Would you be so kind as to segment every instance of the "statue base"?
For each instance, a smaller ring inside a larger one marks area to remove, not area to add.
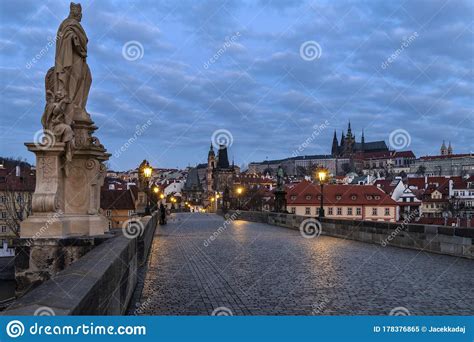
[[[274,191],[275,197],[275,206],[274,211],[279,213],[286,212],[287,212],[286,207],[286,192],[287,191],[278,189]]]
[[[20,228],[20,238],[60,238],[76,236],[88,236],[101,235],[108,231],[108,220],[99,213],[100,201],[100,190],[105,177],[106,169],[103,162],[110,157],[103,148],[93,145],[75,150],[71,160],[66,162],[65,157],[66,143],[55,143],[50,146],[43,146],[31,143],[27,143],[28,150],[36,154],[36,186],[32,201],[32,215],[22,222]]]

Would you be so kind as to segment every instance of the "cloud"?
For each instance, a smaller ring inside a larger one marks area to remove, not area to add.
[[[313,125],[328,120],[331,124],[304,153],[329,153],[333,131],[345,129],[349,118],[357,137],[364,128],[367,140],[387,139],[394,127],[407,129],[413,138],[411,147],[417,155],[436,153],[442,140],[451,140],[456,153],[474,151],[472,139],[474,91],[472,57],[474,46],[472,20],[473,4],[469,1],[360,2],[266,1],[253,2],[231,1],[150,1],[127,2],[107,1],[83,1],[83,24],[89,38],[89,64],[94,78],[87,108],[99,128],[96,134],[112,153],[133,135],[137,126],[151,119],[154,123],[125,153],[111,163],[115,169],[134,168],[145,156],[160,166],[192,165],[205,160],[212,131],[222,128],[230,130],[235,138],[231,152],[237,164],[260,160],[286,157],[312,133]],[[6,154],[33,159],[22,143],[32,140],[40,125],[40,119],[44,106],[44,75],[54,61],[54,47],[48,45],[68,11],[68,3],[25,1],[1,3],[0,80],[2,114],[0,143]],[[317,41],[321,48],[321,57],[309,62],[300,57],[300,45],[309,40]],[[132,62],[122,57],[122,46],[131,40],[140,42],[144,49],[142,58]],[[415,31],[418,36],[406,47],[400,48]],[[222,45],[238,32],[239,36],[221,51]],[[381,65],[393,55],[397,56],[385,67]]]

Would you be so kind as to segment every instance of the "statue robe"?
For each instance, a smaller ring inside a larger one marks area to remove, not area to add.
[[[66,18],[61,24],[58,30],[57,37],[55,61],[55,73],[56,77],[55,88],[55,93],[60,92],[69,99],[66,111],[65,120],[66,125],[71,123],[78,109],[84,113],[80,116],[85,116],[87,112],[85,108],[92,80],[90,71],[86,62],[87,48],[87,44],[88,40],[86,34],[81,25],[76,19],[70,18]]]

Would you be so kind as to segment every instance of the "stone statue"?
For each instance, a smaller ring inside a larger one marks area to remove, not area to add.
[[[282,189],[283,188],[284,180],[284,173],[282,168],[281,165],[280,165],[277,172],[277,187],[278,189]]]
[[[88,117],[85,107],[87,102],[89,92],[92,80],[91,73],[86,61],[88,39],[84,30],[80,23],[82,16],[82,9],[80,4],[70,3],[70,15],[60,25],[57,33],[57,37],[54,72],[54,93],[60,92],[67,98],[66,107],[66,123],[71,124],[74,119],[78,117]]]
[[[60,25],[58,31],[54,66],[49,69],[45,77],[46,103],[41,121],[47,143],[39,145],[37,142],[25,144],[30,152],[35,153],[37,166],[35,191],[32,198],[32,214],[21,223],[21,238],[28,238],[40,236],[42,238],[62,238],[72,236],[88,236],[104,234],[108,229],[107,219],[100,212],[100,189],[103,184],[106,173],[105,163],[110,156],[97,137],[91,135],[97,129],[85,108],[91,84],[91,74],[86,61],[88,39],[81,25],[82,11],[80,4],[71,3],[69,16]],[[51,216],[56,219],[51,222]]]
[[[90,70],[86,62],[88,40],[85,32],[80,23],[82,16],[81,4],[70,3],[70,15],[63,21],[58,29],[55,58],[55,65],[48,70],[45,80],[46,104],[41,121],[46,134],[54,135],[54,141],[66,143],[65,152],[65,160],[66,164],[71,161],[76,145],[86,145],[90,139],[84,130],[78,132],[82,134],[78,138],[72,128],[76,120],[92,124],[90,117],[85,108],[92,80]]]

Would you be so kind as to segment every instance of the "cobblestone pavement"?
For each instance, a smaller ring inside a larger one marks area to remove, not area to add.
[[[264,224],[242,221],[236,221],[220,231],[215,239],[206,247],[204,243],[224,222],[223,218],[212,214],[187,214],[174,214],[166,226],[158,226],[153,244],[138,312],[147,315],[209,315],[217,308],[226,308],[236,315],[387,315],[393,309],[403,312],[406,308],[412,315],[474,315],[474,264],[472,260],[428,253],[412,250],[387,247],[324,236],[312,239],[304,239],[297,231]]]

